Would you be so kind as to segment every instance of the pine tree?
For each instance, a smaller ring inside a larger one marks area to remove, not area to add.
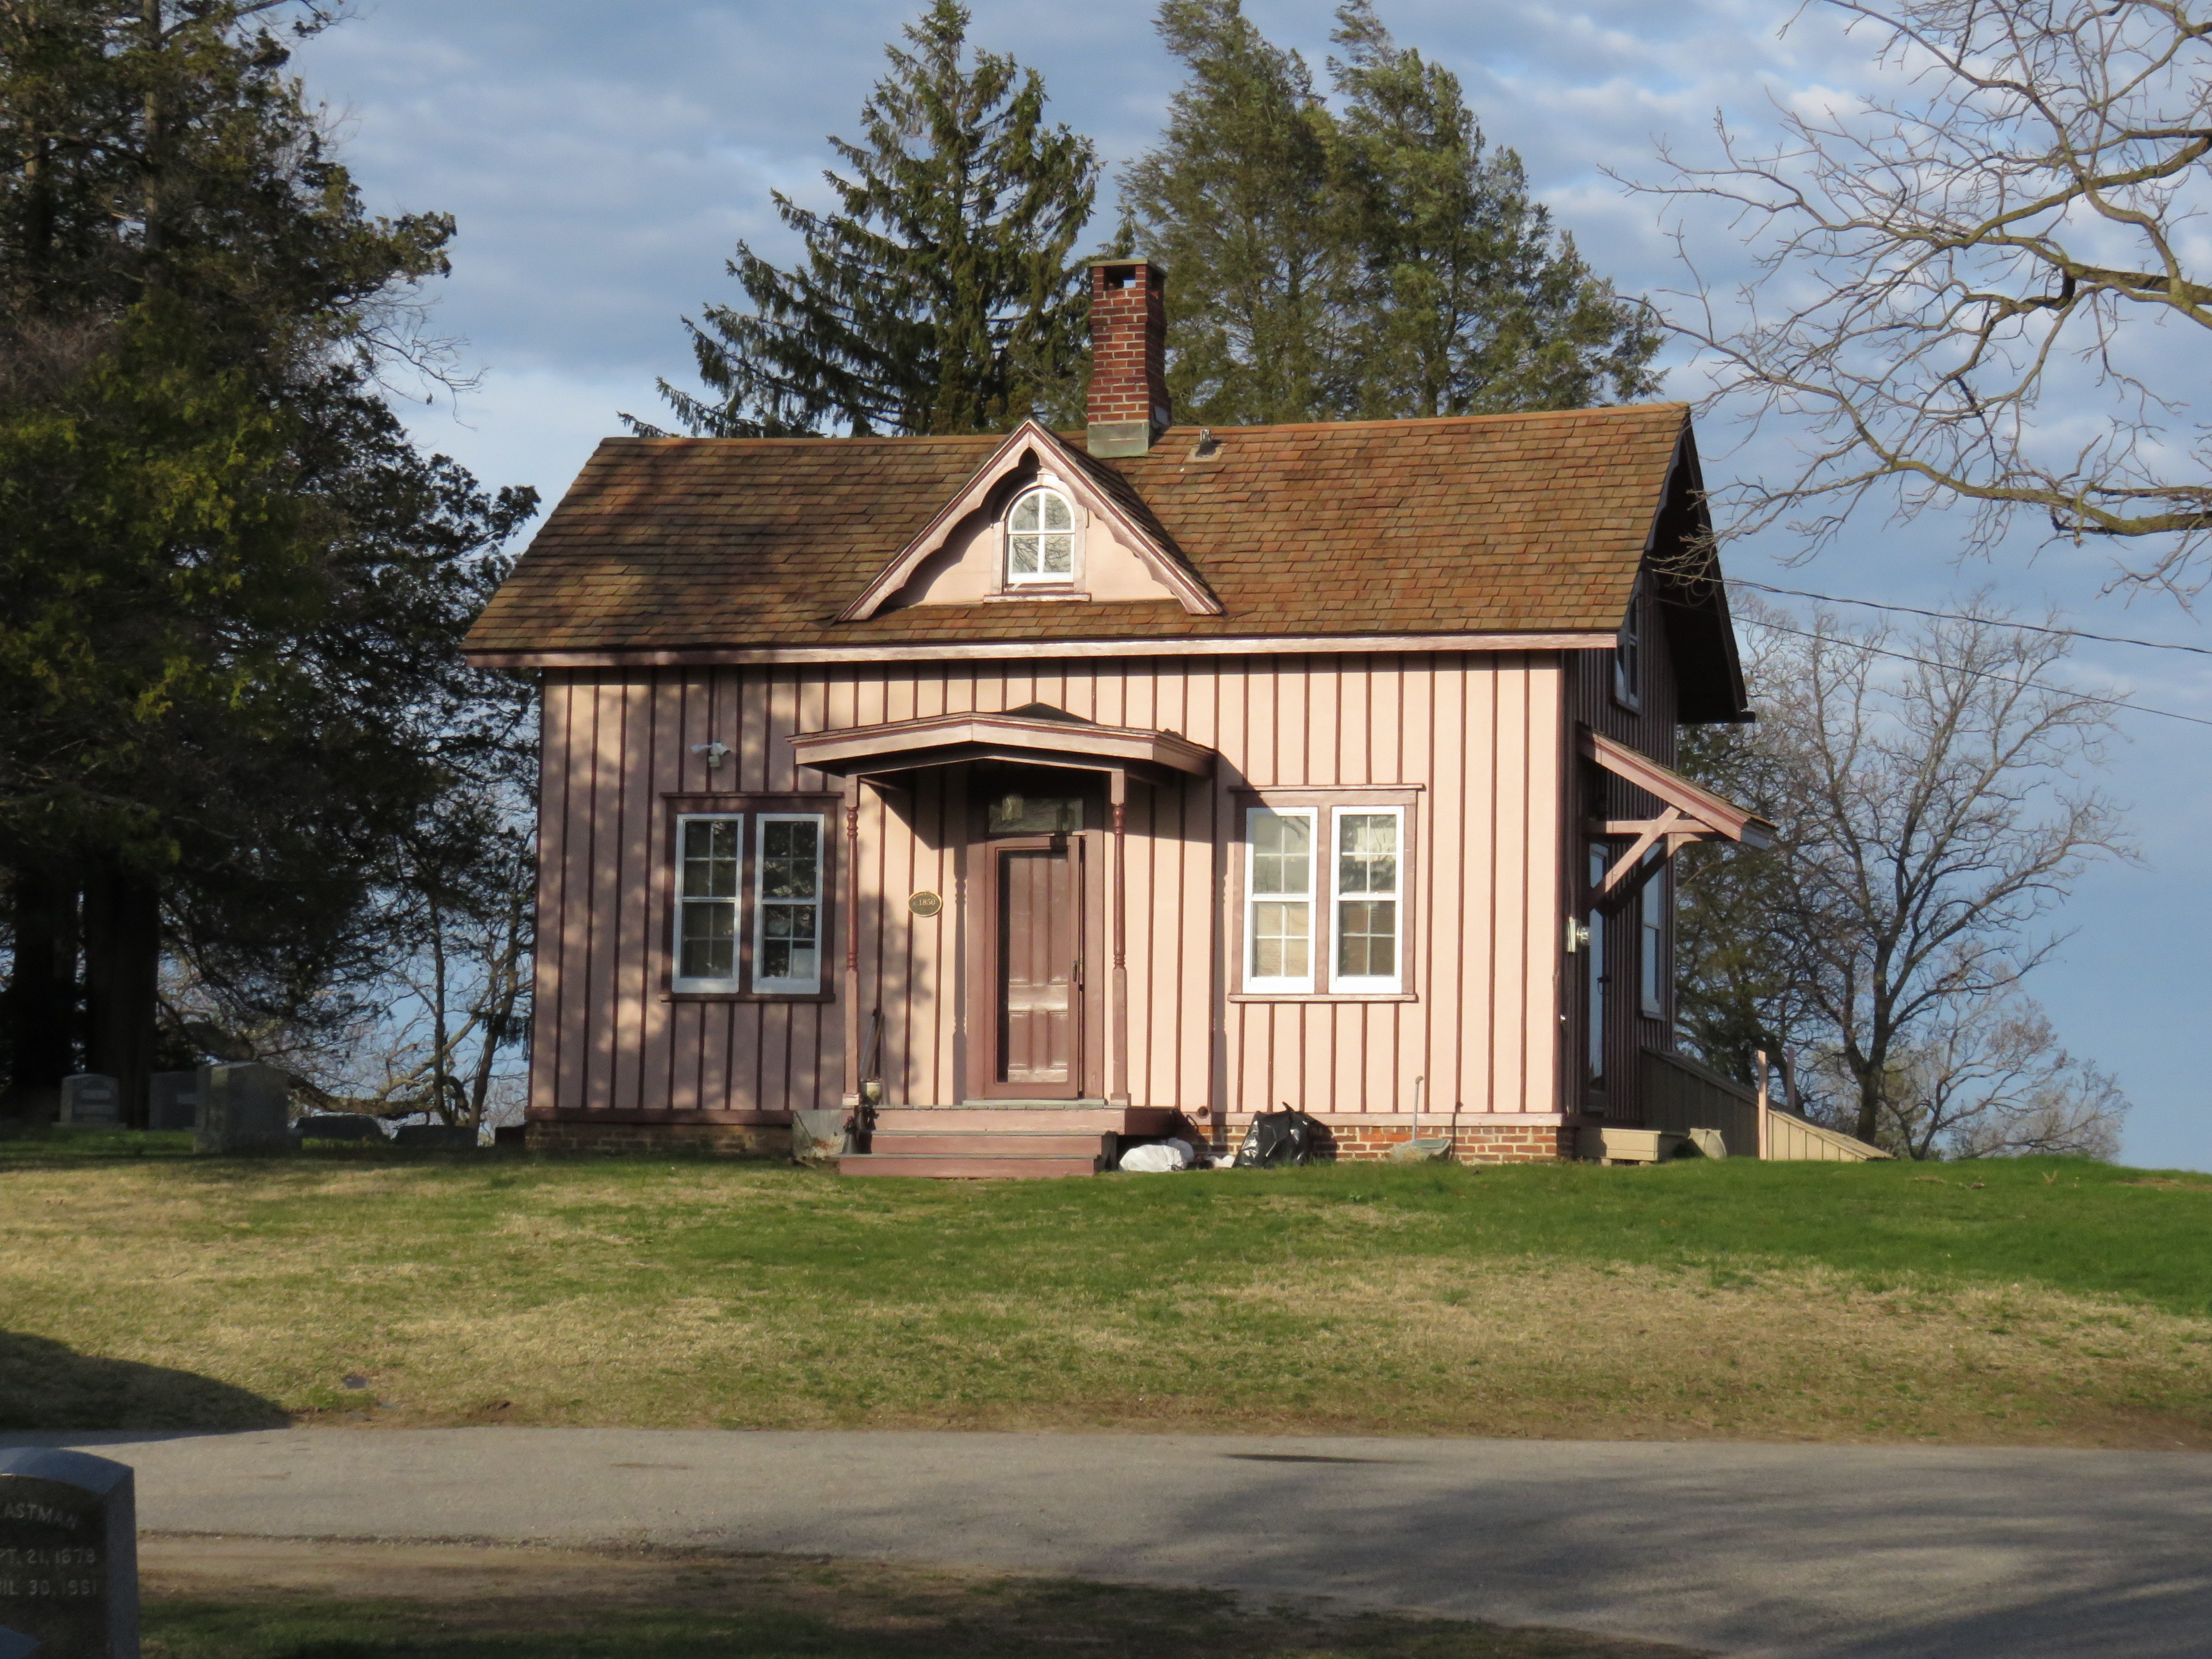
[[[1088,300],[1085,270],[1069,257],[1096,199],[1097,161],[1091,141],[1046,123],[1042,80],[1007,57],[980,52],[964,64],[969,13],[954,0],[938,1],[905,34],[909,48],[886,47],[892,68],[861,108],[863,143],[830,140],[854,174],[824,173],[840,205],[821,215],[775,193],[775,209],[807,248],[803,265],[783,271],[741,243],[727,270],[745,290],[750,313],[713,305],[687,327],[708,398],[659,383],[681,423],[694,434],[721,436],[811,434],[840,423],[856,434],[1003,431],[1035,410],[1064,407],[1082,362]]]
[[[1190,79],[1175,97],[1162,141],[1129,168],[1121,181],[1127,235],[1135,249],[1169,267],[1170,385],[1178,417],[1227,425],[1328,418],[1341,344],[1342,251],[1331,175],[1334,125],[1316,94],[1304,59],[1268,43],[1242,12],[1240,0],[1163,0],[1156,24],[1170,51],[1188,66]]]
[[[9,994],[13,1082],[36,1091],[81,1060],[124,1079],[127,1107],[143,1110],[161,959],[196,958],[260,999],[311,1002],[356,944],[354,926],[419,803],[447,786],[447,767],[427,731],[470,695],[455,647],[497,565],[487,556],[532,507],[527,491],[489,498],[457,467],[416,454],[377,391],[376,369],[402,350],[411,283],[443,270],[449,219],[372,219],[325,143],[270,27],[280,10],[312,32],[317,10],[257,0],[44,0],[0,9],[0,857],[18,940]]]
[[[1160,143],[1123,176],[1123,202],[1128,244],[1170,266],[1170,383],[1179,412],[1217,424],[1404,416],[1578,406],[1650,393],[1658,336],[1642,305],[1620,298],[1530,197],[1522,161],[1510,149],[1489,150],[1454,75],[1395,44],[1368,0],[1340,5],[1329,66],[1341,113],[1326,108],[1300,56],[1267,43],[1234,0],[1163,0],[1158,28],[1189,70]]]
[[[1530,198],[1522,161],[1510,149],[1485,152],[1485,140],[1454,74],[1395,44],[1368,0],[1346,0],[1333,39],[1345,54],[1330,61],[1334,87],[1346,100],[1338,127],[1336,160],[1352,280],[1348,404],[1362,417],[1382,417],[1576,407],[1649,394],[1657,385],[1649,366],[1660,342],[1646,307],[1623,300],[1582,260],[1570,235],[1554,235],[1547,209]]]

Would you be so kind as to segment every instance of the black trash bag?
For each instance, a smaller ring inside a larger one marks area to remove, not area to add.
[[[1322,1126],[1310,1115],[1290,1109],[1286,1102],[1281,1110],[1258,1115],[1253,1121],[1233,1160],[1237,1168],[1268,1168],[1305,1165],[1312,1161]]]

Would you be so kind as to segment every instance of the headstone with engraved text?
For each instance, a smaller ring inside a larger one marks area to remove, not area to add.
[[[83,1453],[49,1447],[0,1451],[0,1654],[14,1645],[40,1659],[140,1659],[134,1482],[129,1466]]]
[[[82,1073],[65,1077],[62,1083],[60,1119],[63,1123],[92,1127],[115,1127],[121,1122],[119,1085],[115,1078],[100,1074]]]

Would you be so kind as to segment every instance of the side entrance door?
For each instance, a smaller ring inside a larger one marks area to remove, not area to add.
[[[1083,838],[1067,834],[1002,840],[988,843],[986,893],[991,906],[985,994],[990,1062],[986,1068],[985,1094],[1002,1098],[1072,1099],[1081,1095],[1085,1048]]]

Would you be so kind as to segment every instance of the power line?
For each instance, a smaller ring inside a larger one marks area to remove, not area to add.
[[[2001,675],[1987,670],[1966,669],[1912,654],[1848,641],[1849,647],[1949,672],[1962,672],[2024,689],[2030,689],[2082,702],[2162,717],[2212,727],[2212,718],[2197,716],[2117,698],[2100,696],[2075,690]],[[1834,637],[1769,622],[1747,620],[1747,625],[1816,641]]]
[[[1728,585],[1784,596],[1802,598],[1828,603],[1848,605],[1936,619],[1984,623],[2015,630],[2212,657],[2212,647],[2113,635],[2078,629],[2009,621],[1780,587],[1735,577],[1725,577]]]

